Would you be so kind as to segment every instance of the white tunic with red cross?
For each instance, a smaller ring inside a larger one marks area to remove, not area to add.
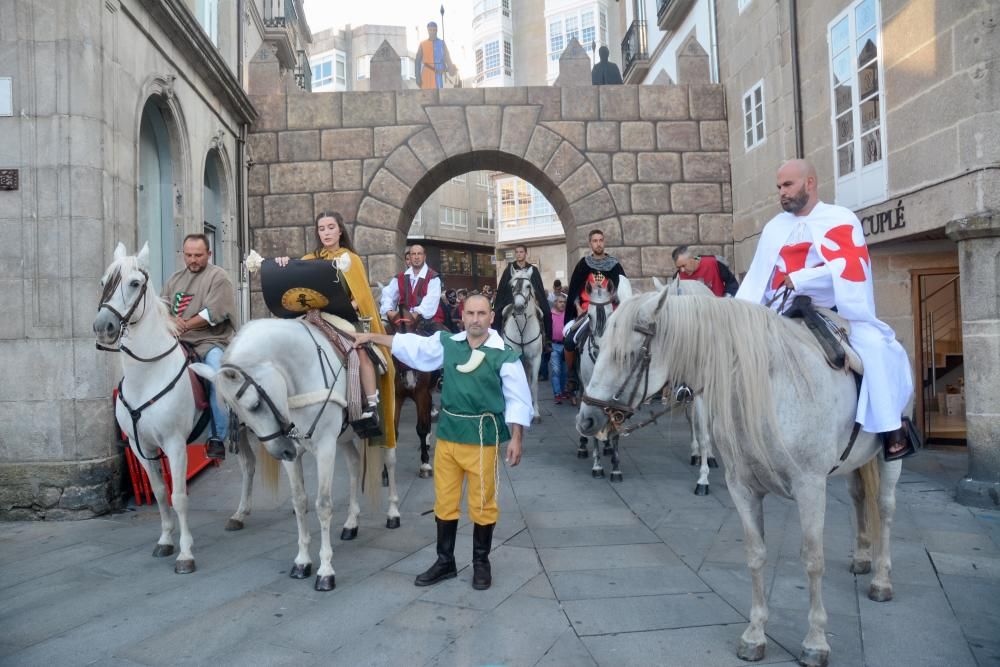
[[[851,322],[851,343],[861,357],[865,367],[856,417],[865,431],[875,433],[893,430],[900,426],[900,417],[912,397],[913,383],[908,355],[896,339],[893,330],[875,316],[871,262],[860,223],[852,210],[819,202],[807,216],[799,216],[786,212],[779,214],[765,225],[750,268],[735,297],[758,303],[769,303],[779,291],[786,274],[795,286],[793,294],[808,294],[816,305],[828,307],[836,306],[838,313]],[[783,300],[779,297],[772,306],[777,309]]]

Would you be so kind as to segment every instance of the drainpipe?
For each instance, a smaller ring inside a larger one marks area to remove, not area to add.
[[[715,0],[708,0],[709,17],[710,23],[709,27],[710,31],[710,75],[712,83],[720,83],[721,80],[719,68],[717,25],[717,21]]]
[[[246,144],[248,126],[247,122],[240,122],[236,148],[236,170],[237,242],[237,261],[239,304],[241,323],[250,320],[249,303],[249,277],[245,271],[242,259],[246,254],[249,236],[246,193],[247,189]],[[237,78],[240,86],[245,87],[244,79],[245,37],[245,0],[237,0]]]
[[[789,0],[790,39],[791,45],[791,62],[793,85],[793,118],[795,142],[795,156],[799,159],[804,158],[804,146],[802,122],[802,110],[801,89],[799,69],[799,49],[797,23],[797,0]]]

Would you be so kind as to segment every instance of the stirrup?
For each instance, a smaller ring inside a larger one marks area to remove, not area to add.
[[[212,459],[224,460],[226,456],[225,445],[222,439],[216,436],[211,436],[206,443],[206,457]]]
[[[882,442],[884,458],[887,462],[898,460],[911,456],[917,452],[914,444],[911,439],[905,422],[899,429],[879,434]],[[894,453],[890,453],[890,449],[895,445],[902,445],[903,447]]]
[[[362,417],[350,424],[357,435],[362,438],[372,438],[380,436],[383,434],[379,424],[379,420],[376,406],[369,406],[367,410],[362,414]]]

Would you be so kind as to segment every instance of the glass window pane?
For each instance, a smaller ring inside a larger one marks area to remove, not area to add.
[[[834,85],[849,83],[853,75],[853,69],[851,55],[848,51],[833,59],[833,65],[832,65],[834,81]]]
[[[746,134],[746,147],[749,148],[753,145],[753,129],[748,127]]]
[[[875,26],[875,16],[876,12],[874,0],[864,0],[855,10],[856,29],[859,34],[864,32]]]
[[[838,176],[843,176],[854,172],[854,146],[853,142],[838,149],[837,153],[838,171]]]
[[[866,166],[882,159],[881,141],[880,130],[877,129],[872,132],[863,136],[861,140],[863,156],[863,166]]]
[[[860,71],[858,84],[859,90],[859,99],[863,99],[878,91],[879,89],[878,71],[877,62],[873,62]]]
[[[862,66],[875,59],[877,55],[877,49],[876,42],[877,36],[875,31],[873,29],[858,39],[857,43],[858,57],[858,67]]]
[[[757,87],[754,91],[754,102],[756,106],[760,106],[762,103],[762,91],[761,87]]]
[[[849,109],[852,103],[852,94],[850,85],[837,85],[834,90],[835,102],[835,114],[839,114]]]
[[[845,17],[831,29],[831,53],[837,54],[848,46],[850,38],[849,22],[849,18]]]
[[[756,127],[756,138],[758,142],[762,141],[764,137],[764,127],[763,122],[759,122]]]
[[[744,99],[744,109],[745,113],[750,113],[752,108],[752,103],[751,98],[748,94]]]
[[[849,112],[836,119],[837,145],[843,144],[852,140],[854,136],[853,113]]]
[[[873,128],[880,126],[880,119],[879,96],[875,96],[861,104],[861,132],[863,133]]]

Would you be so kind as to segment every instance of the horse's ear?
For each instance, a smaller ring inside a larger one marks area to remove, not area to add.
[[[188,367],[197,375],[211,382],[215,381],[219,371],[204,363],[194,363]]]
[[[149,267],[149,249],[148,242],[144,243],[142,248],[139,252],[136,257],[138,263],[140,267],[147,268]]]
[[[116,261],[120,260],[127,256],[127,251],[123,242],[119,242],[116,247],[114,251],[113,258]]]
[[[666,285],[657,277],[653,275],[652,280],[653,284],[656,291],[662,290]]]

